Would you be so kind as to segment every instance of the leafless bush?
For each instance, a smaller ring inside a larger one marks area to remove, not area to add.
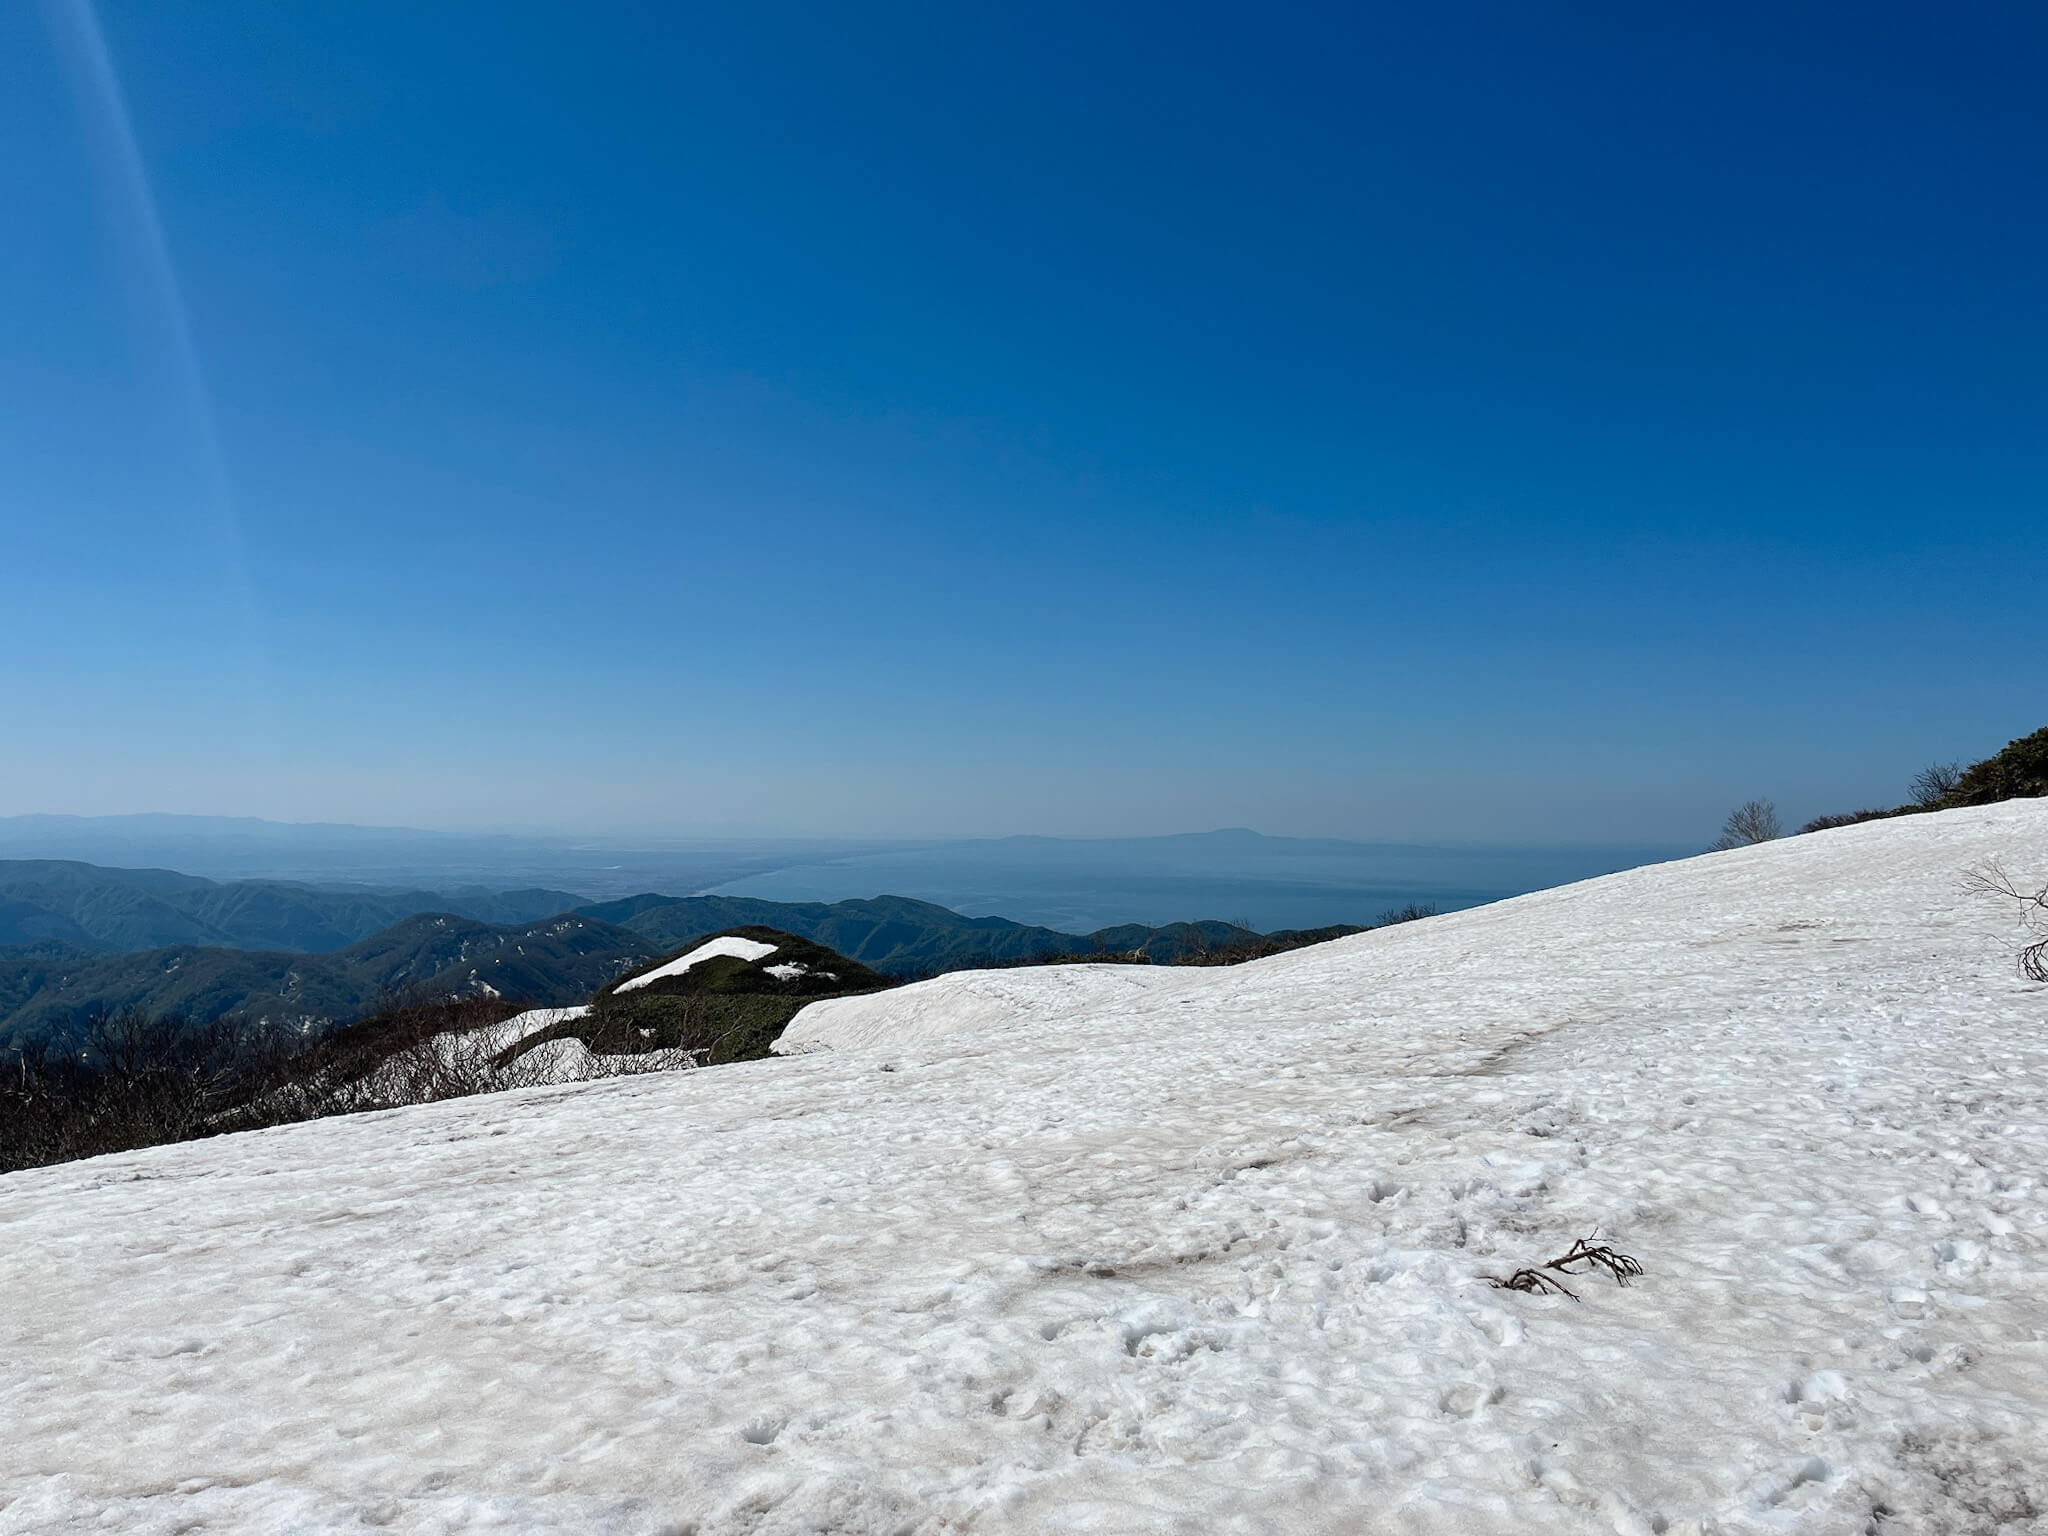
[[[2015,903],[2022,935],[2029,938],[2018,954],[2018,966],[2023,975],[2036,982],[2048,982],[2048,882],[2034,888],[2030,882],[2019,882],[1994,858],[1964,872],[1964,886],[1967,891],[1999,901]]]
[[[557,1079],[564,1081],[587,1081],[693,1069],[701,1065],[709,1048],[655,1047],[644,1051],[618,1054],[589,1054],[566,1069],[574,1075]]]
[[[200,1024],[125,1012],[101,1013],[87,1020],[82,1040],[61,1046],[46,1041],[19,1046],[0,1061],[0,1172],[202,1136],[233,1127],[239,1108],[280,1082],[300,1042],[233,1019]]]
[[[1719,851],[1771,841],[1782,836],[1782,826],[1774,806],[1769,800],[1760,798],[1747,801],[1731,812],[1718,838],[1709,851]]]
[[[363,1082],[363,1090],[381,1108],[423,1104],[515,1087],[530,1086],[542,1081],[531,1053],[497,1064],[501,1049],[498,1030],[488,1027],[476,1030],[440,1033],[418,1040],[389,1055]]]
[[[684,1069],[698,1065],[706,1052],[632,1027],[594,1033],[588,1041],[566,1031],[566,1022],[522,1040],[504,1026],[517,1006],[487,999],[388,998],[390,1006],[357,1025],[316,1037],[227,1019],[201,1024],[134,1013],[102,1014],[88,1021],[81,1041],[29,1043],[0,1055],[0,1172],[155,1145],[360,1111],[388,1109],[522,1087]]]
[[[654,1030],[637,1028],[601,1012],[579,1020],[560,1020],[528,1034],[509,1031],[504,1020],[422,1034],[391,1051],[357,1086],[359,1108],[394,1108],[522,1088],[689,1069],[700,1064],[704,1049],[663,1044]]]
[[[1873,820],[1888,819],[1903,813],[1898,810],[1867,808],[1847,813],[1834,813],[1817,816],[1798,828],[1798,833],[1802,835],[1865,823]]]
[[[1933,764],[1915,774],[1910,782],[1909,791],[1912,804],[1924,809],[1940,808],[1955,792],[1962,778],[1964,766],[1958,761]]]
[[[1421,903],[1410,901],[1402,906],[1382,911],[1373,921],[1371,927],[1380,928],[1412,922],[1439,915],[1439,908],[1433,903]]]

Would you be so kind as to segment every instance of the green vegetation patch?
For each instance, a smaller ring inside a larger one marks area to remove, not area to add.
[[[895,984],[895,980],[810,940],[766,926],[749,924],[700,937],[650,965],[641,966],[599,990],[594,1003],[650,997],[690,997],[710,995],[753,995],[805,1002],[820,998],[879,990]],[[728,954],[707,957],[680,973],[636,985],[634,980],[683,958],[716,939],[731,937],[773,946],[772,951],[752,961]]]
[[[2015,740],[1995,755],[1962,771],[1945,803],[1958,806],[1989,804],[2017,798],[2048,797],[2048,726]]]
[[[597,990],[589,1015],[557,1024],[520,1042],[514,1056],[553,1040],[578,1039],[594,1054],[622,1057],[677,1050],[692,1052],[703,1066],[766,1058],[774,1041],[802,1007],[820,999],[878,991],[900,983],[817,943],[776,929],[750,924],[695,938],[683,947]],[[637,986],[622,985],[685,956],[720,937],[737,937],[775,946],[772,952],[751,960],[731,955],[708,956],[683,972]]]

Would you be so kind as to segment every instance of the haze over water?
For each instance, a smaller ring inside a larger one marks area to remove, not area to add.
[[[1416,901],[1452,910],[1697,851],[1671,848],[1440,846],[1270,838],[1237,830],[1169,838],[1081,840],[1026,838],[970,841],[831,858],[755,875],[718,887],[719,893],[785,901],[832,901],[888,893],[930,900],[974,916],[993,915],[1080,933],[1123,922],[1155,924],[1203,917],[1241,922],[1260,930],[1371,922],[1388,908]]]

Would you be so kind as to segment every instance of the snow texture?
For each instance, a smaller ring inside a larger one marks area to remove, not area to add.
[[[630,1055],[593,1053],[581,1039],[569,1038],[542,1042],[522,1055],[516,1064],[517,1086],[570,1083],[648,1073],[686,1070],[698,1066],[702,1052],[687,1048],[656,1049]]]
[[[588,1016],[592,1010],[588,1004],[565,1007],[546,1007],[528,1010],[479,1032],[489,1036],[494,1050],[501,1050],[557,1024]]]
[[[788,982],[812,973],[809,967],[799,962],[792,961],[764,967],[765,973],[779,980]],[[831,972],[816,972],[818,976],[827,981],[837,980],[836,974]]]
[[[706,1070],[516,1092],[131,1153],[0,1177],[0,1532],[1022,1532],[1923,1533],[2018,1536],[2048,1522],[2048,996],[2017,974],[2012,913],[1961,894],[1960,872],[1994,854],[2018,874],[2048,873],[2048,804],[2032,802],[1878,822],[1609,877],[1225,969],[1049,968],[909,987],[860,1010],[822,1004],[808,1054]],[[1646,1266],[1632,1285],[1581,1275],[1575,1301],[1489,1285],[1593,1232]]]
[[[1184,985],[1193,973],[1175,968],[1117,964],[1071,964],[1058,966],[952,973],[901,989],[816,1002],[802,1009],[771,1048],[779,1053],[794,1054],[883,1043],[905,1045],[936,1042],[955,1035],[971,1036],[1008,1026],[1057,1025],[1060,1020],[1079,1013],[1109,1013],[1162,987]]]
[[[730,935],[712,939],[675,960],[618,984],[615,993],[638,989],[658,980],[682,974],[700,962],[719,956],[732,956],[751,962],[772,954],[779,947],[774,944]]]

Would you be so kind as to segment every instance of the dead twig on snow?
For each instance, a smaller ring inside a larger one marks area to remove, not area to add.
[[[1589,1238],[1580,1238],[1566,1254],[1549,1262],[1546,1267],[1568,1274],[1573,1273],[1572,1265],[1581,1264],[1605,1270],[1622,1286],[1628,1285],[1630,1279],[1644,1274],[1643,1266],[1633,1257],[1619,1252],[1604,1244],[1596,1244]]]
[[[1578,1298],[1574,1292],[1558,1281],[1535,1268],[1523,1268],[1504,1278],[1487,1276],[1492,1287],[1533,1294],[1560,1294],[1576,1302]]]
[[[1576,1294],[1545,1271],[1570,1275],[1599,1269],[1609,1273],[1621,1287],[1645,1273],[1643,1266],[1632,1256],[1618,1252],[1608,1245],[1594,1242],[1596,1234],[1577,1240],[1566,1253],[1538,1267],[1519,1269],[1507,1278],[1487,1277],[1492,1287],[1532,1294],[1561,1294],[1577,1302]]]

